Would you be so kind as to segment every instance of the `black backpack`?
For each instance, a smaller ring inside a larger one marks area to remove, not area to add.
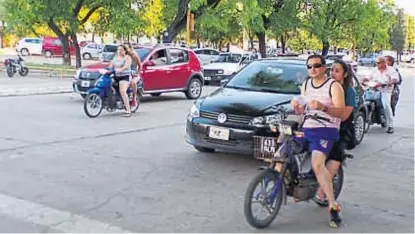
[[[357,145],[357,141],[355,133],[354,113],[352,113],[347,120],[346,120],[341,123],[339,132],[340,138],[340,142],[342,142],[345,147],[345,149],[349,150],[354,149]]]

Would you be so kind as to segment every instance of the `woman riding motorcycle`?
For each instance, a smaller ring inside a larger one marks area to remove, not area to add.
[[[126,54],[128,48],[124,45],[119,45],[118,47],[117,54],[111,62],[109,66],[109,68],[114,68],[115,70],[115,78],[114,76],[115,81],[119,83],[119,91],[124,103],[126,110],[125,114],[123,115],[126,117],[130,117],[131,115],[131,110],[129,102],[129,98],[127,94],[127,88],[128,90],[130,84],[131,66],[131,57]]]

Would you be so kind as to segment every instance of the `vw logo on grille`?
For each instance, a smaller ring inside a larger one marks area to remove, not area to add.
[[[227,117],[225,113],[220,113],[217,118],[218,122],[222,124],[226,122],[227,121]]]

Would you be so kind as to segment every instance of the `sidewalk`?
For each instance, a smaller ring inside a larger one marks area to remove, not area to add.
[[[69,93],[73,92],[72,87],[72,79],[63,79],[35,77],[18,77],[11,78],[5,77],[3,72],[0,76],[0,97],[20,96],[51,94]]]

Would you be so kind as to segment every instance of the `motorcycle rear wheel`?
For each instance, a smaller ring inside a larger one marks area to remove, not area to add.
[[[244,209],[245,218],[250,225],[256,228],[262,229],[267,227],[274,221],[278,214],[282,204],[284,197],[283,191],[285,191],[283,182],[281,181],[280,187],[274,200],[270,203],[269,201],[270,197],[269,197],[274,189],[275,184],[279,175],[277,172],[273,172],[269,170],[264,170],[253,179],[248,186],[245,194]],[[252,209],[252,205],[255,203],[262,205],[261,212],[265,205],[267,207],[266,211],[269,215],[266,219],[261,220],[254,216]],[[254,195],[257,186],[261,184],[262,185],[259,193]],[[272,181],[274,183],[269,192],[267,189],[268,183]],[[254,197],[256,201],[252,201]]]
[[[91,93],[87,95],[84,101],[84,111],[87,116],[91,118],[93,118],[98,117],[101,113],[103,109],[104,106],[102,98],[98,94],[94,93]],[[97,110],[98,108],[97,113],[93,114],[91,111],[91,110],[96,108]],[[88,106],[88,104],[92,101],[91,106]],[[91,107],[92,109],[90,109]]]

